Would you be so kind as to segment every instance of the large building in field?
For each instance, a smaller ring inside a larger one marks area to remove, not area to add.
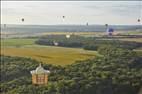
[[[51,72],[49,70],[45,70],[41,65],[41,64],[35,69],[37,70],[33,70],[31,71],[32,77],[32,83],[35,84],[40,85],[49,83],[48,82],[48,74]]]

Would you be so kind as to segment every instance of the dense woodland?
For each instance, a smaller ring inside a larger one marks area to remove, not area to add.
[[[123,41],[117,40],[120,38],[118,37],[110,37],[106,36],[102,37],[86,37],[74,35],[71,35],[70,38],[66,38],[66,36],[64,35],[47,35],[49,36],[40,37],[36,42],[36,44],[44,45],[48,45],[52,46],[56,45],[54,44],[55,42],[58,43],[58,46],[67,47],[79,47],[83,48],[87,50],[96,50],[100,47],[106,45],[113,45],[113,46],[122,48],[131,50],[134,49],[141,47],[142,47],[142,43],[133,42]],[[123,36],[123,38],[127,38],[129,36]]]
[[[34,69],[38,66],[39,62],[36,61],[29,58],[12,57],[8,56],[1,56],[1,68],[0,66],[1,74],[1,84],[0,86],[1,90],[1,94],[138,94],[139,91],[142,86],[142,57],[133,51],[129,49],[125,49],[120,47],[118,47],[111,45],[104,46],[106,45],[98,47],[97,50],[101,55],[93,59],[82,61],[77,61],[74,63],[70,65],[64,66],[55,66],[43,63],[44,68],[50,70],[51,72],[49,76],[49,82],[47,85],[35,86],[37,85],[32,85],[30,71]],[[80,41],[85,41],[81,39]]]

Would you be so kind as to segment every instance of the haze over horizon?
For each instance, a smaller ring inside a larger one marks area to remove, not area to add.
[[[1,11],[1,23],[4,24],[16,24],[21,25],[19,24],[43,25],[65,25],[70,24],[83,25],[87,23],[87,22],[90,24],[104,24],[123,25],[127,24],[128,25],[137,25],[141,23],[138,23],[137,19],[142,18],[142,1],[35,1],[1,1]],[[23,23],[21,20],[23,17],[25,20]]]

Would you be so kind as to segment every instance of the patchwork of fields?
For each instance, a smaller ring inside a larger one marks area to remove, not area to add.
[[[75,62],[75,61],[88,59],[90,58],[94,58],[97,53],[98,52],[93,51],[89,51],[78,48],[71,48],[59,47],[47,46],[43,46],[34,44],[34,43],[36,39],[28,39],[24,38],[26,39],[3,39],[1,43],[2,45],[1,51],[1,55],[16,56],[25,57],[35,59],[39,61],[41,61],[45,63],[48,63],[56,65],[65,65],[70,64]]]
[[[80,60],[84,60],[88,59],[93,58],[97,55],[98,55],[96,51],[92,51],[84,50],[80,48],[68,48],[64,47],[50,46],[44,46],[35,44],[35,41],[39,38],[14,38],[8,39],[8,38],[6,39],[1,39],[1,55],[16,56],[25,57],[35,59],[39,61],[41,61],[45,63],[48,63],[56,65],[65,65],[74,63],[76,61]],[[106,32],[101,33],[87,32],[80,32],[76,33],[70,32],[58,32],[52,33],[54,32],[49,32],[42,35],[52,35],[50,34],[56,35],[60,35],[73,34],[83,36],[95,36],[102,35]],[[124,41],[129,41],[142,42],[142,38],[125,38],[121,37],[123,38],[119,38],[119,40]],[[141,32],[130,32],[126,32],[126,36],[128,33],[133,35],[133,33],[136,34],[141,35]],[[142,51],[140,47],[139,49],[134,49],[137,51]],[[113,36],[116,37],[120,37],[118,36]],[[124,31],[123,34],[125,34]],[[122,33],[121,31],[120,33]]]

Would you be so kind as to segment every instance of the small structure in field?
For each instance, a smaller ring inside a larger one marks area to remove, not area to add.
[[[53,44],[56,46],[60,45],[59,44],[58,42],[54,41],[53,40]]]
[[[45,70],[41,65],[41,64],[35,69],[37,70],[33,70],[31,71],[32,77],[32,84],[34,84],[41,85],[49,83],[48,82],[48,74],[51,72],[49,70]]]

